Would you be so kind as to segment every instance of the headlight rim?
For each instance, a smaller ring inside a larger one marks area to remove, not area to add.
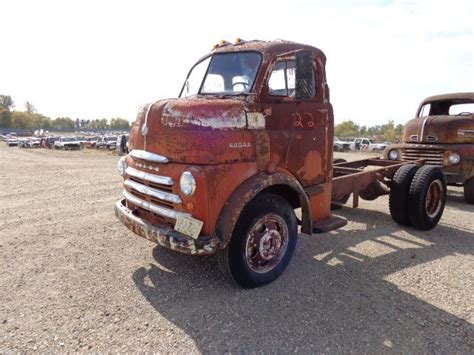
[[[192,173],[192,172],[186,170],[181,174],[179,182],[181,193],[187,197],[193,196],[195,192],[197,188],[197,186],[196,179]],[[190,184],[187,186],[183,187],[184,184]],[[186,179],[188,180],[183,180]]]
[[[457,153],[453,152],[449,154],[448,159],[449,164],[454,165],[456,165],[460,163],[461,159],[460,155]],[[455,158],[453,162],[453,157]]]
[[[387,155],[390,160],[398,160],[400,157],[400,151],[399,153],[398,149],[391,149],[388,153]],[[394,158],[392,155],[393,152],[396,156]]]
[[[127,169],[128,165],[128,163],[126,157],[124,156],[125,157],[121,157],[118,163],[118,168],[120,176],[125,176],[125,170]]]

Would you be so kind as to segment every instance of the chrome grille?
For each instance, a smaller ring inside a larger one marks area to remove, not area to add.
[[[426,159],[427,164],[439,166],[443,166],[443,161],[444,151],[440,149],[429,149],[423,148],[425,149],[413,148],[403,148],[401,152],[401,158],[404,160],[411,160]]]
[[[123,193],[125,199],[138,207],[148,211],[159,216],[171,219],[177,219],[178,215],[190,215],[190,214],[174,210],[176,205],[180,205],[182,201],[178,195],[173,193],[173,188],[174,180],[170,177],[158,175],[135,169],[131,167],[127,167],[125,171],[125,178],[124,183],[125,189]],[[143,151],[134,151],[130,152],[132,159],[147,160],[154,163],[158,162],[165,163],[168,161],[166,157]]]

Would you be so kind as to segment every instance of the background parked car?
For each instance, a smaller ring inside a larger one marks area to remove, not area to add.
[[[349,150],[350,148],[350,143],[345,141],[343,141],[337,137],[334,137],[333,146],[334,151],[342,151]]]
[[[118,137],[114,136],[102,136],[104,137],[100,137],[97,141],[96,146],[97,149],[104,148],[109,149],[111,150],[116,149]]]
[[[351,143],[350,144],[350,149],[353,150],[378,151],[382,151],[390,144],[388,143],[376,143],[372,142],[369,138],[355,138],[353,142]]]
[[[82,147],[81,146],[80,142],[74,137],[60,137],[59,139],[54,142],[53,146],[57,149],[69,149],[73,150],[74,149],[78,150]]]

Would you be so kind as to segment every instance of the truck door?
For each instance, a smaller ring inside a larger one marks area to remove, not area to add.
[[[327,165],[333,150],[328,151],[328,107],[325,105],[318,75],[321,71],[316,60],[309,53],[305,53],[308,60],[304,63],[299,59],[298,54],[276,60],[270,72],[268,82],[268,100],[271,104],[272,115],[270,120],[267,120],[269,131],[271,149],[273,157],[279,157],[278,165],[291,172],[305,186],[317,184],[327,181],[329,176]],[[296,91],[297,70],[303,70],[307,80],[306,89],[303,96]]]

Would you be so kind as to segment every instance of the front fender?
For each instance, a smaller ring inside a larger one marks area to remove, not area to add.
[[[221,241],[222,249],[226,246],[230,240],[236,223],[246,205],[262,191],[270,187],[278,185],[283,185],[288,187],[298,195],[302,211],[302,226],[301,231],[308,234],[312,234],[312,228],[311,209],[308,197],[300,183],[292,176],[278,172],[272,173],[262,172],[252,176],[243,182],[233,193],[224,206],[219,216],[215,230],[215,236]]]

